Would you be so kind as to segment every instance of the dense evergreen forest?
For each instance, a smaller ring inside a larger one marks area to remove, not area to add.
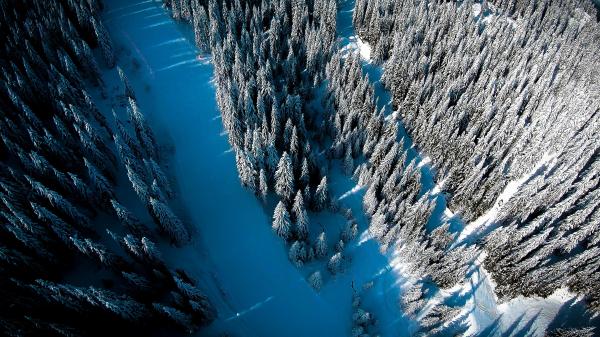
[[[390,299],[411,324],[411,336],[511,335],[519,323],[500,332],[474,330],[460,292],[474,272],[489,273],[497,301],[507,303],[516,298],[545,298],[564,290],[580,300],[586,311],[577,321],[566,320],[537,336],[594,336],[600,310],[600,30],[597,9],[590,0],[509,0],[487,1],[355,0],[351,20],[359,42],[371,49],[368,61],[340,44],[338,17],[343,0],[164,0],[158,2],[180,28],[190,34],[199,55],[211,55],[215,100],[242,186],[255,196],[271,218],[269,225],[284,248],[282,252],[317,295],[344,274],[353,263],[354,248],[370,238],[378,242],[380,254],[400,259],[404,281],[399,298]],[[1,51],[0,141],[0,260],[1,332],[11,336],[71,336],[202,334],[207,324],[230,321],[218,311],[226,291],[206,293],[208,287],[164,256],[198,243],[198,226],[187,218],[178,190],[181,183],[170,165],[173,149],[156,132],[121,63],[123,51],[114,44],[103,20],[103,0],[0,1],[0,29],[6,41]],[[382,335],[376,309],[364,300],[374,283],[356,286],[353,280],[347,308],[338,309],[351,315],[348,336]],[[361,194],[360,216],[333,188],[341,176],[354,182]],[[344,220],[339,227],[313,220],[336,216]],[[389,91],[391,102],[380,102],[380,89]],[[367,68],[382,71],[376,83]],[[206,256],[193,257],[197,264],[207,263]],[[438,295],[453,290],[458,297]]]
[[[499,297],[508,298],[518,295],[548,295],[563,286],[585,295],[591,308],[597,312],[600,303],[598,246],[600,242],[599,221],[599,153],[600,81],[598,52],[600,35],[595,9],[589,1],[483,1],[473,19],[473,3],[433,3],[428,6],[416,5],[409,1],[358,1],[353,19],[361,36],[375,46],[374,58],[385,66],[385,85],[391,89],[398,118],[403,120],[418,147],[431,157],[436,167],[436,177],[448,194],[451,209],[468,221],[474,220],[492,207],[510,181],[526,177],[522,187],[509,201],[501,205],[495,226],[477,234],[487,254],[485,266],[494,276]]]
[[[99,1],[2,1],[1,32],[6,38],[2,49],[1,144],[2,169],[0,174],[2,233],[0,237],[2,318],[0,324],[3,336],[105,336],[111,333],[138,334],[151,329],[177,325],[185,331],[193,331],[198,325],[211,321],[214,316],[212,305],[183,270],[173,270],[162,260],[158,241],[181,245],[189,240],[189,231],[169,205],[175,194],[169,178],[161,164],[164,155],[136,100],[125,73],[118,67],[110,38],[99,16],[102,6]],[[102,72],[117,72],[122,81],[121,93],[115,99],[120,104],[113,106],[112,116],[99,108],[108,109]],[[154,223],[143,222],[125,204],[133,202],[127,195],[136,193]],[[99,271],[89,284],[68,275],[88,265]]]

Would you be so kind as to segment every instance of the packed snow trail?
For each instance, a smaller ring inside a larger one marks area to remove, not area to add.
[[[239,182],[234,156],[224,135],[212,85],[213,67],[208,57],[199,54],[193,43],[193,35],[188,26],[174,22],[159,1],[107,0],[103,18],[112,36],[118,56],[118,64],[124,69],[136,91],[139,104],[156,130],[161,143],[171,143],[174,149],[170,165],[179,186],[179,197],[186,206],[190,224],[195,228],[194,242],[180,249],[167,249],[166,258],[173,267],[182,267],[198,280],[216,306],[219,316],[211,325],[199,331],[199,335],[215,335],[227,333],[239,336],[345,336],[350,334],[352,285],[360,286],[372,283],[372,288],[362,294],[363,307],[374,313],[379,322],[375,330],[385,336],[409,336],[410,323],[403,318],[397,304],[400,284],[395,273],[390,271],[388,259],[380,253],[378,244],[371,240],[348,246],[346,254],[352,259],[347,271],[336,277],[325,276],[325,285],[318,294],[305,281],[310,270],[323,267],[321,262],[299,269],[290,264],[283,242],[273,234],[270,228],[271,216],[253,194],[243,189]],[[338,228],[346,221],[341,216],[326,212],[312,217],[312,228],[317,230],[316,222],[331,230],[329,240],[332,246],[337,237],[333,228]],[[332,176],[331,190],[340,196],[353,187],[349,177]],[[347,194],[345,203],[360,214],[362,194]],[[107,83],[108,90],[115,90],[119,85],[114,75],[114,82]],[[363,219],[359,225],[364,229],[367,223]]]

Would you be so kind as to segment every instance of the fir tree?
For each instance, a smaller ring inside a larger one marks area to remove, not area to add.
[[[320,291],[322,287],[323,283],[322,277],[320,271],[316,271],[310,275],[308,279],[309,284],[317,291]]]
[[[124,88],[124,92],[126,96],[130,98],[135,100],[136,99],[134,90],[131,86],[127,77],[123,70],[120,68],[122,67],[116,66],[121,81]]]
[[[268,194],[268,187],[267,178],[264,169],[261,169],[259,173],[259,188],[260,196],[262,201],[265,202]]]
[[[328,177],[324,176],[319,184],[316,189],[314,198],[313,202],[316,210],[321,210],[327,207],[330,199],[329,198],[329,192],[328,187],[327,178]]]
[[[317,240],[315,244],[315,254],[317,258],[322,258],[326,256],[328,252],[328,247],[326,235],[324,231],[317,237]]]
[[[94,32],[97,39],[102,50],[102,52],[106,65],[110,68],[114,67],[115,63],[115,59],[112,42],[105,28],[102,23],[98,21],[92,16],[90,19],[93,26]]]
[[[292,165],[291,160],[287,153],[288,152],[284,152],[279,161],[275,175],[275,191],[283,200],[287,202],[291,200],[294,192],[294,177]]]
[[[291,222],[289,214],[285,206],[281,200],[277,205],[274,212],[273,218],[272,229],[277,235],[287,241],[291,236]]]
[[[167,205],[160,201],[151,197],[150,196],[149,203],[151,205],[154,217],[157,224],[170,238],[175,244],[179,245],[184,243],[189,239],[189,235],[183,224]]]
[[[329,260],[327,266],[330,273],[334,275],[337,274],[342,271],[343,263],[343,256],[341,252],[336,252]]]
[[[292,208],[293,216],[295,220],[295,233],[299,240],[306,240],[308,237],[308,216],[304,206],[303,196],[299,190],[296,194]]]

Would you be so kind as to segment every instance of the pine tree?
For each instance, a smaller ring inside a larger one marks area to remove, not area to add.
[[[104,26],[101,22],[97,21],[95,17],[92,16],[90,19],[97,39],[101,47],[103,56],[107,66],[110,68],[114,67],[115,63],[115,57],[112,42]]]
[[[294,192],[294,175],[291,160],[287,153],[288,152],[284,152],[279,161],[275,175],[275,191],[283,200],[287,202],[291,200]]]
[[[130,98],[135,100],[136,99],[134,90],[131,86],[127,77],[123,70],[120,68],[122,67],[116,66],[121,81],[124,88],[124,92],[126,96]]]
[[[327,207],[329,203],[329,192],[328,187],[327,178],[328,177],[324,176],[319,184],[316,189],[314,198],[313,202],[316,210],[321,210]]]
[[[322,276],[320,271],[316,271],[309,276],[308,281],[312,288],[316,290],[316,291],[320,291],[322,287],[323,283]]]
[[[338,252],[343,252],[344,248],[345,244],[344,246],[344,241],[342,240],[340,240],[336,243],[335,247],[335,251]]]
[[[351,147],[347,145],[344,158],[343,165],[344,174],[348,175],[348,176],[352,175],[354,168],[354,163],[352,155]]]
[[[307,159],[306,160],[306,156],[302,161],[301,171],[300,176],[300,182],[302,187],[308,186],[308,185],[310,181],[310,172]]]
[[[347,243],[355,239],[358,233],[358,224],[353,221],[348,221],[343,231],[341,236],[343,241]]]
[[[199,0],[192,0],[192,9],[193,21],[194,35],[196,46],[206,53],[210,50],[209,42],[210,44],[209,35],[209,21],[208,16],[203,6],[201,6]]]
[[[315,254],[317,258],[322,258],[326,256],[328,252],[327,238],[325,232],[323,231],[317,238],[317,240],[315,244]]]
[[[343,256],[341,252],[336,252],[330,259],[327,266],[330,273],[334,275],[342,271],[343,265]]]
[[[183,224],[167,205],[160,201],[151,197],[150,196],[149,203],[151,205],[154,217],[157,224],[170,238],[175,244],[179,245],[184,243],[189,239],[189,235]]]
[[[112,198],[114,195],[113,186],[103,174],[89,161],[84,156],[84,163],[88,171],[88,175],[90,180],[92,184],[95,188],[97,192],[101,195],[106,198]]]
[[[272,228],[275,233],[280,237],[286,240],[290,239],[291,235],[291,222],[289,214],[285,206],[281,200],[277,205],[274,212],[273,219]]]
[[[142,235],[147,233],[148,231],[145,225],[143,225],[139,219],[132,213],[114,199],[111,199],[111,204],[114,210],[122,225],[126,227],[128,230],[137,235]]]
[[[290,247],[288,255],[289,259],[298,267],[302,267],[303,263],[306,258],[306,254],[305,249],[301,241],[294,241],[294,242]]]
[[[161,314],[168,318],[176,324],[181,327],[185,329],[188,333],[192,333],[194,331],[195,327],[192,321],[191,316],[175,308],[157,303],[153,303],[153,306],[156,311]]]
[[[295,220],[295,233],[299,240],[306,240],[308,237],[308,216],[304,206],[303,196],[299,190],[296,194],[292,208],[293,216]]]
[[[268,186],[266,174],[264,169],[261,169],[259,173],[259,188],[260,196],[262,201],[265,202],[268,194]]]
[[[594,330],[596,330],[592,327],[587,327],[583,328],[578,328],[564,329],[562,328],[556,329],[547,334],[550,337],[592,337],[594,334]]]

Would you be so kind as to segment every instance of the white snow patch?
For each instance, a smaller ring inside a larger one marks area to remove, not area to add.
[[[360,246],[366,242],[372,239],[372,235],[369,231],[368,229],[366,230],[365,230],[360,234],[359,239],[357,246]]]
[[[359,38],[357,38],[357,44],[360,55],[364,60],[370,61],[371,57],[371,47],[368,43],[364,42]]]
[[[556,316],[564,303],[572,299],[578,297],[562,287],[546,298],[536,297],[526,297],[520,296],[498,306],[498,313],[500,314],[502,326],[506,327],[518,321],[517,331],[528,324],[531,320],[536,319],[529,331],[533,331],[532,336],[543,336],[548,326]]]
[[[435,196],[436,195],[442,192],[444,184],[445,184],[446,180],[447,179],[445,179],[440,182],[436,184],[435,185],[431,191],[431,195]],[[448,211],[452,212],[449,210],[448,210]]]
[[[355,194],[365,188],[365,186],[362,186],[357,184],[350,190],[346,192],[341,196],[337,199],[339,200],[342,200],[350,196]]]
[[[527,174],[516,180],[509,182],[501,194],[497,198],[494,204],[487,212],[463,228],[459,237],[456,241],[454,245],[455,246],[461,243],[474,232],[482,230],[493,223],[502,207],[502,206],[518,192],[523,184],[528,180],[537,172],[544,167],[548,169],[552,168],[556,163],[556,159],[557,153],[553,154],[545,154],[542,158]]]
[[[473,5],[473,15],[475,16],[479,16],[481,14],[482,8],[481,4],[477,3],[476,3],[474,4]]]
[[[365,61],[370,62],[371,60],[371,46],[366,42],[356,35],[348,37],[348,43],[341,49],[343,53],[344,58],[348,57],[349,53],[353,53],[358,52],[361,58]]]
[[[420,168],[430,163],[431,162],[431,158],[429,156],[425,156],[427,157],[422,158],[418,165],[418,168]]]
[[[449,208],[445,208],[444,212],[444,216],[448,217],[446,218],[451,218],[455,216],[455,213],[450,210]]]

